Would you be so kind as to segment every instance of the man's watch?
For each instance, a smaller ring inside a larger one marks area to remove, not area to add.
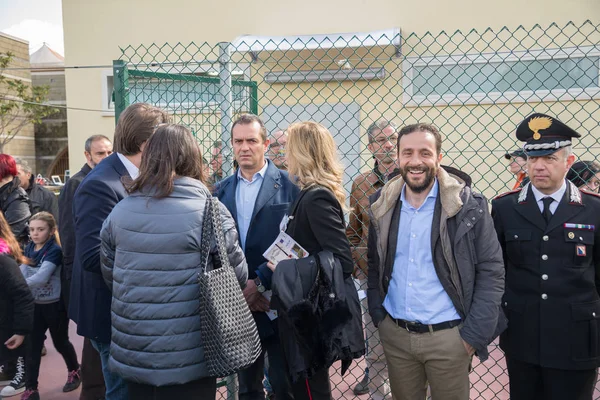
[[[258,292],[260,293],[264,293],[266,290],[266,288],[262,283],[259,277],[254,278],[254,280],[257,287]]]

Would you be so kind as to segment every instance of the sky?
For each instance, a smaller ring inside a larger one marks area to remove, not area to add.
[[[62,7],[61,0],[0,0],[0,32],[30,41],[30,54],[40,48],[45,41],[51,48],[64,56],[64,43],[62,25]]]

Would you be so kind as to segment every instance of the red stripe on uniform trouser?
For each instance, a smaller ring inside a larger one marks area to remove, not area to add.
[[[309,399],[309,400],[313,400],[312,398],[309,382],[307,377],[305,381],[306,385],[307,391]]]

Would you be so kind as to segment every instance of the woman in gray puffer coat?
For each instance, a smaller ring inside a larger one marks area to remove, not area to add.
[[[148,141],[142,157],[139,175],[130,188],[130,196],[118,203],[104,223],[101,233],[102,244],[101,251],[102,274],[113,295],[111,308],[112,326],[112,340],[110,348],[110,368],[129,383],[129,399],[214,399],[216,395],[216,378],[208,378],[200,331],[198,275],[201,265],[201,248],[203,219],[206,200],[211,194],[203,183],[202,157],[198,144],[186,127],[171,124],[160,126]],[[247,266],[243,252],[240,247],[234,221],[227,209],[220,204],[224,233],[229,260],[242,288],[247,284]],[[218,254],[214,243],[211,252]]]

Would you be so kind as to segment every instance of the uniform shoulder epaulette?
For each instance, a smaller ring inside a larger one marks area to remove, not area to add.
[[[508,195],[517,193],[521,191],[520,187],[519,189],[512,190],[498,195],[492,200],[495,200],[504,197]]]

